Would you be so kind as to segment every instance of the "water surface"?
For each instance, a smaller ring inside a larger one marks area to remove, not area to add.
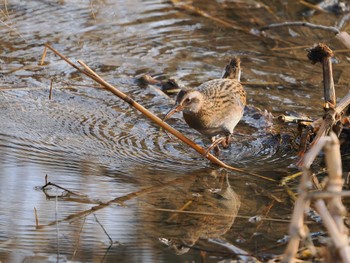
[[[289,219],[292,204],[284,190],[277,184],[243,173],[229,172],[212,165],[195,152],[168,135],[127,104],[83,76],[49,51],[44,66],[38,66],[45,42],[50,44],[73,61],[81,59],[107,80],[158,116],[163,117],[173,103],[173,97],[165,95],[155,86],[140,85],[138,78],[147,73],[161,80],[173,78],[183,87],[193,87],[204,81],[219,77],[230,58],[236,55],[242,59],[242,82],[266,82],[259,85],[246,85],[249,106],[241,123],[236,127],[234,144],[219,157],[228,164],[278,180],[287,175],[295,173],[296,152],[291,141],[296,127],[282,127],[270,117],[297,112],[316,118],[322,114],[322,80],[321,67],[307,62],[305,47],[325,40],[336,53],[334,75],[339,99],[348,92],[348,61],[346,53],[336,52],[343,49],[330,33],[300,28],[274,30],[260,37],[249,30],[274,22],[305,19],[315,23],[334,25],[341,19],[341,15],[320,12],[304,18],[305,7],[292,1],[248,1],[195,1],[194,6],[212,16],[229,21],[245,30],[237,30],[182,8],[177,8],[169,1],[150,0],[116,1],[23,1],[12,0],[1,6],[0,53],[0,258],[2,262],[156,262],[201,262],[203,256],[207,262],[218,262],[226,258],[246,259],[248,254],[265,259],[284,250],[278,241],[288,233],[288,223],[264,220],[261,224],[250,223],[247,218],[258,215],[281,219]],[[178,113],[168,123],[205,147],[209,142],[194,130],[189,129]],[[42,190],[46,174],[49,181],[71,191],[76,195],[51,186],[46,196]],[[78,214],[109,200],[115,201],[93,213]],[[50,81],[53,80],[53,98],[48,100]],[[181,209],[196,212],[191,214],[173,212]],[[36,227],[34,208],[36,212],[40,227]],[[207,251],[205,257],[199,251]]]

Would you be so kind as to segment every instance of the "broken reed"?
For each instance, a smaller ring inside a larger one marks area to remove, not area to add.
[[[277,182],[276,180],[257,174],[253,173],[228,165],[217,158],[213,155],[209,153],[207,155],[206,149],[203,148],[172,127],[161,119],[155,115],[121,91],[104,80],[95,72],[90,68],[82,61],[78,60],[78,62],[83,68],[83,69],[73,63],[63,55],[55,49],[48,44],[44,46],[49,49],[66,62],[71,66],[91,79],[103,86],[104,88],[120,98],[139,111],[148,118],[192,148],[204,157],[211,161],[212,163],[220,166],[229,170],[239,172],[273,182]]]

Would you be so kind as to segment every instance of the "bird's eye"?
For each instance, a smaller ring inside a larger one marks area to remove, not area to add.
[[[191,98],[186,98],[185,100],[185,104],[186,102],[187,104],[191,102]]]

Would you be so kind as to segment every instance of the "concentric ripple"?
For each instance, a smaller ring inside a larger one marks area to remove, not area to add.
[[[85,96],[83,91],[73,95],[69,90],[61,90],[54,93],[58,100],[49,101],[42,91],[28,93],[15,103],[8,103],[3,105],[0,121],[9,125],[3,127],[2,132],[3,145],[9,148],[11,152],[19,158],[29,159],[34,162],[40,161],[51,162],[56,165],[66,165],[66,159],[72,159],[76,162],[84,158],[93,158],[108,166],[122,167],[128,163],[150,165],[156,165],[160,168],[175,165],[191,163],[196,155],[194,151],[187,154],[179,143],[170,142],[168,136],[157,127],[130,107],[126,107],[124,102],[116,98],[114,103],[110,105],[99,96],[106,96],[106,91],[97,91],[89,90],[89,95]],[[16,92],[11,91],[8,96],[24,95],[24,91]],[[96,95],[97,100],[90,97],[92,93]]]

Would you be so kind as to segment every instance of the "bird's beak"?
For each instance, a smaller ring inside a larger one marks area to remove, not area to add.
[[[170,118],[170,116],[177,112],[181,111],[183,110],[183,106],[179,104],[177,105],[176,105],[167,113],[163,119],[163,121],[165,121]]]

